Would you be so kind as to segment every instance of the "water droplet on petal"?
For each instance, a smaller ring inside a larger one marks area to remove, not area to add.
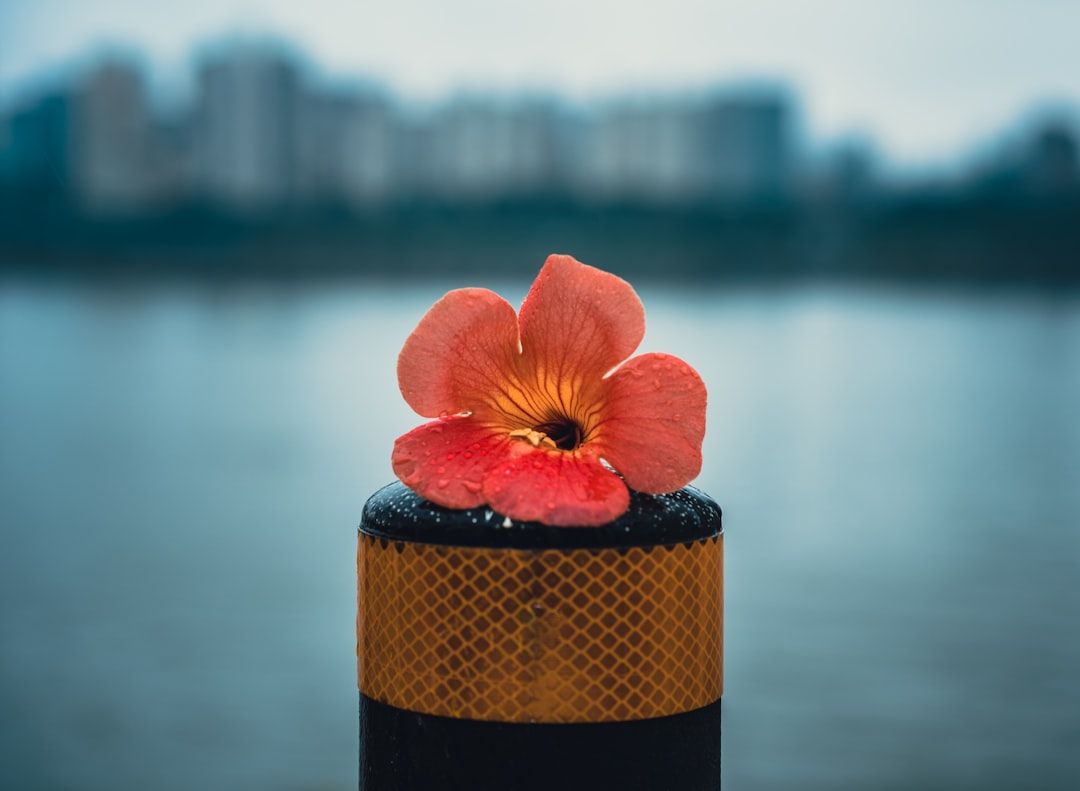
[[[455,453],[449,453],[451,454],[447,454],[446,459],[447,462],[453,461],[455,457]]]
[[[681,414],[677,413],[672,416],[672,420],[675,422],[680,422],[682,418]]]
[[[445,478],[438,480],[437,484],[438,488],[443,489],[447,488],[450,484],[450,480]]]
[[[467,490],[472,493],[478,493],[482,488],[480,483],[473,481],[467,481],[463,484]]]
[[[471,459],[473,455],[471,451],[466,451],[463,455],[465,459]]]

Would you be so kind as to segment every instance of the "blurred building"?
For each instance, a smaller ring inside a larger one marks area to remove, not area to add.
[[[1078,156],[1078,145],[1075,131],[1062,122],[1050,122],[1037,131],[1027,150],[1023,168],[1023,180],[1028,191],[1036,195],[1048,197],[1071,195],[1080,189],[1080,160]]]
[[[636,99],[603,104],[589,119],[584,133],[585,151],[580,165],[578,187],[583,194],[604,199],[630,199],[654,202],[681,202],[705,200],[736,202],[766,202],[789,198],[794,182],[796,165],[789,103],[783,94],[756,93],[747,95],[719,93],[702,102],[686,98]]]
[[[141,71],[133,62],[117,59],[103,62],[91,70],[79,83],[75,97],[72,131],[72,171],[74,192],[77,202],[85,209],[93,213],[134,212],[144,208],[153,196],[154,188],[151,164],[153,141],[153,122]]]
[[[797,178],[796,191],[801,199],[811,204],[843,208],[874,203],[880,189],[877,156],[871,141],[860,136],[850,136],[839,140],[824,149],[814,162],[803,166]]]
[[[556,103],[542,100],[507,101],[490,98],[462,97],[443,106],[426,121],[428,129],[416,138],[427,150],[421,152],[418,161],[426,171],[417,181],[420,187],[438,197],[488,200],[511,196],[544,194],[564,189],[571,155],[566,146],[565,120]]]
[[[731,201],[767,202],[789,198],[793,187],[796,166],[792,125],[792,108],[784,93],[778,91],[717,94],[704,105],[698,126],[700,162],[704,191],[708,196]]]
[[[580,120],[552,98],[533,98],[515,102],[513,111],[519,144],[516,151],[514,173],[519,192],[534,195],[563,195],[572,189],[575,176],[582,170],[582,152],[580,142]]]
[[[304,90],[298,98],[298,123],[296,129],[296,197],[304,204],[336,203],[345,200],[345,181],[342,165],[346,154],[346,130],[351,109],[349,98],[338,94]]]
[[[743,203],[783,200],[791,195],[796,169],[790,103],[784,91],[721,91],[703,99],[683,96],[620,98],[585,111],[545,97],[459,97],[430,110],[403,109],[388,93],[371,86],[322,84],[312,78],[283,44],[261,40],[227,40],[206,51],[199,64],[193,102],[166,119],[150,103],[141,70],[132,62],[113,57],[97,65],[76,84],[71,101],[61,94],[44,97],[15,111],[0,134],[0,176],[6,184],[69,184],[76,203],[91,212],[154,210],[192,200],[205,201],[229,211],[254,214],[294,207],[381,207],[411,200],[490,202],[509,198],[578,197],[594,202],[685,203],[700,201]],[[1067,166],[1068,152],[1048,137],[1043,158],[1047,174]]]
[[[298,187],[299,131],[303,108],[299,69],[280,47],[260,42],[242,42],[223,47],[202,61],[198,76],[198,95],[194,123],[198,192],[221,206],[237,211],[257,211],[281,206],[291,201]]]
[[[964,180],[959,186],[960,191],[1001,200],[1012,201],[1074,199],[1080,196],[1080,147],[1077,130],[1063,120],[1048,120],[1015,134],[977,159]]]
[[[326,166],[340,175],[342,195],[349,204],[359,207],[369,207],[383,205],[399,197],[405,189],[401,172],[404,161],[402,120],[398,111],[389,98],[380,92],[367,91],[345,97],[336,131],[327,133],[339,142],[338,156],[333,160],[326,160]]]
[[[70,187],[71,153],[71,98],[66,92],[55,92],[36,97],[11,109],[6,115],[0,118],[0,187],[9,194],[19,194],[32,200],[53,202],[67,199]]]
[[[393,199],[400,190],[397,168],[400,122],[392,102],[381,91],[370,88],[319,89],[307,88],[301,93],[297,126],[296,193],[297,200],[306,206],[349,205],[362,208],[381,205]]]
[[[516,142],[512,118],[507,108],[493,101],[462,99],[451,103],[436,113],[431,121],[429,161],[430,189],[441,197],[488,198],[506,190],[512,180]]]
[[[668,201],[695,197],[700,190],[701,155],[696,134],[697,115],[693,107],[684,102],[672,101],[640,100],[615,102],[603,105],[589,117],[584,130],[584,148],[576,183],[578,190],[586,196],[607,200]]]

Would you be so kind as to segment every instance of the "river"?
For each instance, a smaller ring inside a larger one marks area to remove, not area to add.
[[[307,283],[100,282],[6,276],[0,281],[0,786],[15,789],[244,789],[307,791],[356,788],[355,531],[365,497],[392,478],[388,455],[394,438],[419,422],[397,393],[393,363],[405,335],[450,281],[407,286],[361,281]],[[696,483],[724,506],[727,537],[724,786],[729,790],[1076,789],[1080,772],[1080,296],[843,288],[681,288],[642,284],[650,328],[643,349],[676,353],[698,368],[711,391],[704,468]],[[484,282],[517,302],[528,284]]]

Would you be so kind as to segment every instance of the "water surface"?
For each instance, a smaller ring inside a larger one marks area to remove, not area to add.
[[[401,341],[446,283],[406,288],[371,282],[304,285],[8,281],[0,281],[0,761],[4,787],[27,789],[343,789],[355,787],[354,529],[366,496],[391,478],[388,456],[393,439],[418,422],[397,394],[393,367]],[[1080,298],[845,290],[679,290],[642,286],[649,319],[645,349],[677,353],[699,369],[711,391],[702,487],[723,504],[727,531],[725,789],[1074,789],[1080,770]],[[527,284],[488,284],[518,300]]]

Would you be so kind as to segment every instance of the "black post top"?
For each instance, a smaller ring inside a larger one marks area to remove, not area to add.
[[[531,549],[560,549],[673,545],[714,538],[722,533],[722,512],[717,503],[696,488],[689,486],[670,494],[648,495],[631,490],[629,510],[616,520],[598,527],[553,527],[534,522],[512,521],[487,506],[460,510],[448,509],[422,498],[400,482],[394,482],[377,491],[365,504],[359,529],[366,534],[392,541],[479,547]]]

